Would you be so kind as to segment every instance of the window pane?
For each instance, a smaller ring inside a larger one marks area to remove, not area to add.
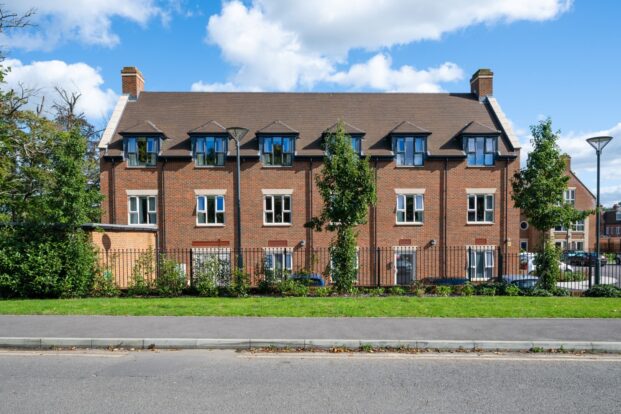
[[[218,212],[223,212],[225,211],[224,202],[224,197],[222,196],[217,196],[216,201],[217,199],[217,204],[216,208]]]
[[[487,250],[486,253],[486,267],[493,267],[494,265],[494,251],[490,250]]]
[[[399,222],[400,223],[405,222],[405,212],[403,211],[398,211],[397,214],[397,222]]]
[[[483,221],[484,219],[484,203],[483,196],[477,196],[477,204],[476,208],[477,216],[477,221]]]
[[[423,205],[423,197],[422,195],[418,195],[415,197],[416,205],[416,209],[419,210],[423,210],[424,206]]]
[[[469,211],[468,214],[468,221],[473,222],[475,221],[475,212],[471,211]]]
[[[486,141],[486,149],[485,147],[486,152],[491,152],[491,153],[495,152],[495,139],[493,138],[487,138]]]
[[[405,150],[405,142],[404,138],[398,138],[396,141],[396,151],[400,152],[404,152]]]
[[[198,211],[197,216],[198,223],[203,224],[207,223],[206,222],[206,214],[204,213],[199,212]]]
[[[280,197],[274,197],[274,205],[275,221],[278,222],[282,222],[282,198]]]
[[[138,224],[138,213],[130,213],[130,224]]]
[[[406,139],[405,148],[405,159],[406,165],[413,165],[414,161],[413,159],[414,157],[414,143],[412,138],[408,138]]]
[[[285,153],[283,156],[283,165],[288,166],[292,165],[292,154],[290,153]]]
[[[135,153],[137,150],[136,143],[136,139],[134,138],[128,138],[127,141],[127,149],[128,153]]]
[[[397,165],[402,166],[400,165],[405,165],[405,161],[404,154],[402,153],[398,153],[396,159]]]
[[[224,213],[218,212],[220,213],[216,213],[216,223],[217,223],[221,224],[224,223]]]
[[[264,138],[263,143],[263,151],[267,153],[271,153],[272,151],[272,139],[270,138]]]
[[[137,198],[135,197],[130,197],[130,211],[135,212],[137,211]]]
[[[273,213],[269,212],[267,212],[266,215],[266,223],[273,223],[274,221]]]
[[[475,208],[476,200],[476,196],[468,196],[468,209],[470,210],[474,210]]]
[[[282,142],[283,152],[292,152],[292,147],[291,143],[292,139],[290,138],[283,138]]]
[[[219,152],[225,152],[225,142],[224,138],[217,138],[215,139],[216,151]]]
[[[493,222],[493,211],[486,211],[485,216],[485,221],[489,222]]]
[[[263,163],[268,166],[273,165],[272,153],[265,153],[263,156]]]
[[[291,253],[289,252],[285,252],[285,268],[289,270],[293,269],[292,268],[292,260]]]
[[[494,208],[494,197],[491,195],[487,195],[486,198],[486,209],[491,210],[495,209]]]
[[[207,221],[210,223],[215,223],[215,198],[211,196],[207,198]]]
[[[419,153],[416,153],[414,157],[414,165],[419,166],[423,165],[423,154]]]
[[[490,153],[486,153],[485,156],[484,160],[484,164],[488,166],[494,164],[494,154]]]
[[[153,139],[147,139],[147,152],[154,152],[155,150],[155,140]]]
[[[405,208],[405,196],[403,195],[398,195],[397,198],[397,209],[400,210],[404,210]]]
[[[149,197],[148,199],[148,203],[149,211],[155,211],[156,209],[156,198],[154,197]]]
[[[415,151],[417,152],[421,152],[421,153],[425,151],[424,144],[425,144],[425,140],[422,138],[416,138],[415,145]]]
[[[283,222],[286,223],[291,223],[291,213],[289,212],[287,212],[283,214]]]
[[[267,196],[266,198],[265,196],[265,209],[268,210],[272,210],[272,198],[271,196]]]
[[[424,221],[423,216],[423,211],[416,211],[415,214],[415,220],[416,222],[420,222],[422,223]]]
[[[414,197],[412,196],[406,196],[406,221],[411,223],[414,219]]]
[[[147,222],[150,224],[156,224],[156,213],[149,213],[148,218],[149,221]]]
[[[289,196],[285,196],[283,197],[284,203],[284,210],[291,210],[290,202],[290,198]]]
[[[484,252],[482,251],[477,251],[476,254],[476,266],[475,271],[476,277],[485,277],[484,266]]]
[[[476,152],[475,138],[468,138],[467,143],[467,152],[472,153]]]
[[[202,138],[197,138],[195,141],[195,153],[201,153],[205,151],[205,146],[204,139]]]
[[[148,214],[147,202],[147,198],[145,197],[140,197],[139,202],[140,223],[143,224],[148,223],[147,212]]]
[[[467,164],[470,165],[476,165],[476,158],[475,154],[471,153],[468,153],[467,160]]]
[[[476,141],[476,165],[483,165],[484,161],[484,139],[482,138],[477,138]]]

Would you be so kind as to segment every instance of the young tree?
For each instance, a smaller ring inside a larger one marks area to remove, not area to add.
[[[314,217],[305,225],[318,231],[327,230],[336,233],[336,237],[332,240],[330,248],[332,274],[337,290],[344,292],[351,291],[356,278],[357,271],[356,266],[357,258],[356,245],[357,235],[356,226],[366,223],[370,206],[376,204],[376,189],[372,171],[368,158],[362,158],[352,149],[350,136],[346,134],[342,122],[339,122],[335,132],[326,137],[325,146],[326,153],[321,173],[316,178],[317,185],[324,202],[323,209],[318,217]]]
[[[549,118],[531,127],[533,149],[528,156],[526,167],[515,173],[512,181],[513,193],[512,197],[516,207],[521,209],[531,226],[540,231],[541,235],[541,241],[538,254],[535,262],[540,280],[541,287],[548,289],[554,289],[559,270],[559,254],[549,239],[549,232],[553,227],[561,225],[569,227],[573,223],[587,217],[592,211],[579,211],[571,203],[565,203],[563,196],[570,178],[565,175],[566,161],[558,146],[558,132],[554,133],[552,129],[552,122]]]

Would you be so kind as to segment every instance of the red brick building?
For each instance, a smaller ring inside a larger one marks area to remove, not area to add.
[[[319,212],[323,204],[314,182],[322,167],[324,137],[339,120],[344,122],[354,149],[368,158],[375,172],[378,204],[370,210],[368,224],[359,227],[359,249],[388,248],[404,253],[403,260],[416,262],[416,253],[432,248],[477,246],[483,253],[472,258],[477,274],[493,268],[496,249],[518,251],[520,214],[511,201],[510,178],[519,167],[520,145],[497,101],[493,97],[493,72],[483,68],[471,78],[471,91],[464,93],[238,93],[154,92],[143,91],[144,79],[136,68],[122,69],[123,91],[101,141],[101,188],[105,197],[102,223],[157,226],[159,248],[216,249],[227,251],[237,245],[236,236],[235,186],[236,150],[234,141],[228,139],[226,127],[239,126],[251,130],[241,141],[241,247],[259,249],[270,256],[270,263],[296,268],[289,253],[328,247],[332,234],[305,229],[304,223]],[[439,254],[435,272],[447,276],[450,271],[442,267],[446,260]],[[392,266],[388,263],[363,263],[359,266]]]

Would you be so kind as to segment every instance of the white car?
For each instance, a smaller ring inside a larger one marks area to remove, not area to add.
[[[534,260],[536,256],[536,253],[522,252],[519,257],[520,259],[520,270],[526,270],[527,274],[533,274],[536,267],[534,263]],[[564,272],[573,272],[574,270],[572,266],[565,263],[561,261],[559,264],[559,269]]]

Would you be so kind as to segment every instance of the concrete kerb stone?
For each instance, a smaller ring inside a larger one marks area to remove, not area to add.
[[[333,339],[209,339],[183,338],[64,338],[0,337],[0,348],[24,348],[35,349],[68,348],[72,347],[81,348],[169,349],[233,349],[237,350],[257,348],[296,349],[324,349],[341,348],[351,350],[358,350],[367,346],[374,348],[405,349],[452,351],[512,351],[516,352],[533,351],[576,351],[621,353],[621,342],[554,341],[482,341],[460,340],[355,340]]]

